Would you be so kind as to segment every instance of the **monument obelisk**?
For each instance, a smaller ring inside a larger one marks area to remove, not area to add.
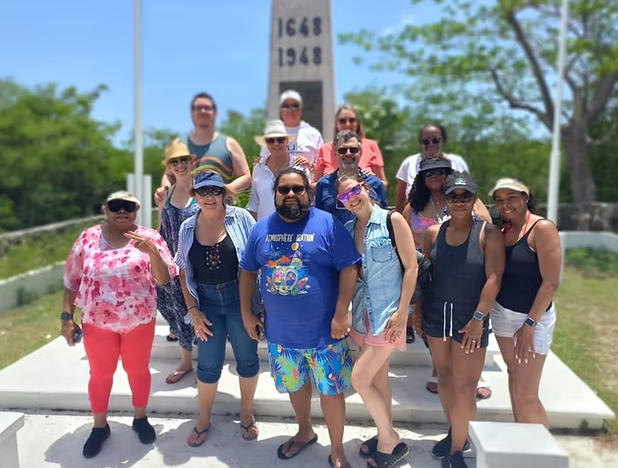
[[[333,137],[335,104],[333,44],[330,0],[272,0],[269,82],[267,114],[269,119],[279,118],[279,94],[288,89],[293,89],[299,92],[303,99],[304,112],[303,119],[321,131],[326,142],[331,141]]]

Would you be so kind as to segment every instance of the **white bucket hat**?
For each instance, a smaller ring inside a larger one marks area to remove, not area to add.
[[[275,138],[288,137],[288,145],[296,139],[296,135],[287,133],[284,123],[280,120],[272,120],[266,123],[265,134],[262,136],[256,136],[255,140],[258,145],[265,148],[267,147],[266,142],[266,138]]]

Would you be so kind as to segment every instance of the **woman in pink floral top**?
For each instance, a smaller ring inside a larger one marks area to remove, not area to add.
[[[135,225],[136,214],[140,206],[138,200],[128,192],[120,191],[110,195],[103,208],[106,215],[106,223],[86,229],[75,242],[68,257],[65,273],[64,312],[62,316],[62,333],[71,347],[81,338],[82,330],[72,319],[76,305],[82,309],[82,324],[85,350],[90,366],[89,397],[94,420],[94,427],[83,449],[83,456],[90,459],[99,453],[103,443],[111,434],[106,418],[115,370],[120,356],[131,387],[135,412],[133,427],[143,445],[155,442],[156,434],[146,415],[151,383],[149,364],[156,319],[156,286],[168,283],[178,272],[165,242],[156,230]]]

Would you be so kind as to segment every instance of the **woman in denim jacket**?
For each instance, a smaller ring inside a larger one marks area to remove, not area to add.
[[[389,358],[393,349],[406,350],[406,327],[409,303],[415,288],[417,273],[417,262],[412,233],[404,218],[398,213],[393,213],[391,219],[396,243],[399,247],[399,254],[391,243],[387,224],[389,212],[381,208],[372,200],[367,186],[359,174],[345,175],[338,180],[338,200],[357,217],[345,224],[354,239],[356,247],[362,257],[362,265],[359,269],[359,276],[352,304],[352,328],[349,335],[362,350],[352,372],[352,384],[363,400],[377,427],[377,435],[361,444],[360,455],[365,458],[371,458],[369,466],[391,466],[403,459],[409,452],[407,445],[402,442],[392,426],[391,391],[388,374],[389,368]]]
[[[200,417],[188,440],[189,445],[194,447],[204,444],[210,425],[210,416],[225,359],[226,342],[229,337],[237,364],[241,395],[240,425],[242,437],[246,440],[255,439],[258,435],[252,408],[259,370],[257,342],[250,338],[246,331],[241,318],[238,279],[239,263],[244,251],[249,233],[255,223],[253,217],[244,209],[227,205],[224,201],[230,196],[220,175],[214,172],[204,172],[197,175],[193,183],[192,193],[200,207],[198,213],[184,221],[179,231],[179,242],[175,260],[180,269],[180,278],[188,313],[185,319],[192,322],[198,341],[198,353],[197,370]]]

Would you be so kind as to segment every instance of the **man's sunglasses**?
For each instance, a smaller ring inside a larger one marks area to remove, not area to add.
[[[344,204],[349,202],[352,196],[356,197],[359,196],[362,191],[362,186],[361,184],[357,184],[357,185],[353,187],[349,190],[341,194],[337,195],[337,200]]]
[[[110,212],[116,213],[122,211],[129,213],[131,213],[135,211],[138,205],[134,202],[122,200],[111,200],[106,204]]]
[[[266,143],[270,145],[274,144],[275,142],[279,144],[281,144],[285,143],[287,137],[278,137],[274,138],[266,138]]]
[[[344,155],[348,153],[348,152],[352,154],[357,154],[360,150],[360,148],[358,147],[340,147],[342,148],[338,148],[337,151],[340,155]]]
[[[431,139],[422,139],[421,141],[422,145],[427,146],[431,144],[437,145],[438,144],[441,142],[441,138],[435,138]]]
[[[178,166],[178,164],[185,166],[191,163],[191,158],[187,157],[179,157],[181,158],[176,158],[172,159],[169,163],[174,167]]]
[[[285,105],[281,105],[281,109],[284,110],[297,110],[301,107],[300,106],[299,104],[283,104]]]
[[[344,125],[349,123],[350,124],[355,124],[357,121],[357,119],[353,117],[351,118],[339,118],[338,121],[339,124]]]
[[[460,203],[467,204],[471,203],[474,199],[474,195],[470,194],[471,193],[467,193],[465,194],[460,195],[450,194],[445,196],[445,199],[447,203],[452,204],[458,204]]]
[[[281,186],[277,187],[277,191],[280,195],[284,196],[288,195],[291,191],[296,195],[300,195],[304,193],[306,191],[305,187],[301,185],[296,185],[298,186]]]
[[[221,195],[224,193],[224,189],[220,187],[211,186],[207,186],[205,187],[201,187],[197,189],[195,189],[195,193],[196,193],[200,196],[214,196],[216,197]]]
[[[192,109],[193,111],[200,112],[204,111],[205,112],[210,112],[214,110],[214,107],[205,105],[201,105],[203,106],[193,106]]]
[[[428,178],[432,177],[445,175],[449,173],[448,169],[442,168],[438,169],[436,169],[424,171],[422,173],[424,177],[424,178]]]

